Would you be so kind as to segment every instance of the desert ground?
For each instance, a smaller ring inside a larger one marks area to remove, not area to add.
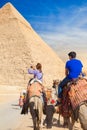
[[[18,104],[19,102],[20,91],[17,90],[17,91],[13,89],[13,92],[12,90],[10,91],[9,92],[10,86],[6,86],[8,87],[8,92],[5,88],[7,87],[3,87],[3,92],[1,89],[0,92],[0,118],[1,116],[0,121],[0,130],[33,130],[32,118],[31,117],[30,113],[29,113],[26,115],[21,115],[20,112],[21,114],[21,109]],[[51,130],[68,130],[67,128],[63,128],[62,123],[63,125],[63,119],[61,116],[61,124],[59,127],[57,123],[58,115],[59,114],[54,114],[53,121],[53,126]],[[75,130],[82,130],[79,123],[76,123],[75,126]],[[43,130],[46,130],[46,128],[44,125],[43,128],[42,126]],[[43,116],[43,120],[45,117],[46,116]],[[1,86],[0,88],[2,88]]]

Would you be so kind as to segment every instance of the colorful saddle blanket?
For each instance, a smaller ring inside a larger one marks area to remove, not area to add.
[[[71,101],[71,104],[74,111],[82,102],[87,100],[87,80],[83,78],[82,79],[78,79],[75,84],[71,84],[70,87],[70,89],[68,93],[70,101]]]
[[[70,116],[70,112],[71,108],[71,106],[73,110],[77,110],[76,109],[83,101],[87,101],[87,80],[85,79],[78,79],[77,81],[71,82],[70,83],[68,86],[64,87],[63,91],[62,104],[60,108],[61,113],[63,117],[69,117]]]

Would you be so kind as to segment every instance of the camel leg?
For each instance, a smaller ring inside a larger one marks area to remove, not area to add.
[[[68,126],[69,118],[67,117],[62,118],[64,119],[64,121],[63,125],[66,129]]]
[[[33,109],[34,103],[32,101],[29,105],[30,109],[30,113],[32,117],[33,122],[34,130],[37,130],[36,126],[37,118],[36,111],[37,110]]]
[[[59,127],[60,124],[60,113],[58,116],[58,120],[57,123]]]
[[[83,130],[87,130],[87,105],[85,104],[83,105],[81,105],[79,109],[79,118],[81,125],[83,129]]]

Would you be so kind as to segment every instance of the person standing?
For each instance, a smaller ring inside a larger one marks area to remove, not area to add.
[[[66,84],[67,86],[67,83],[75,79],[77,79],[82,72],[82,69],[83,65],[81,61],[77,59],[76,58],[76,52],[73,51],[68,53],[69,59],[66,63],[65,68],[65,76],[66,76],[61,82],[58,87],[58,98],[59,104],[61,101],[63,88]]]

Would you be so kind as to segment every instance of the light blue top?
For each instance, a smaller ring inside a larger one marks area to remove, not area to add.
[[[37,79],[42,81],[43,75],[43,73],[36,69],[35,70],[30,68],[29,70],[28,68],[28,73],[31,74],[35,75],[34,76],[34,78],[38,78]]]

